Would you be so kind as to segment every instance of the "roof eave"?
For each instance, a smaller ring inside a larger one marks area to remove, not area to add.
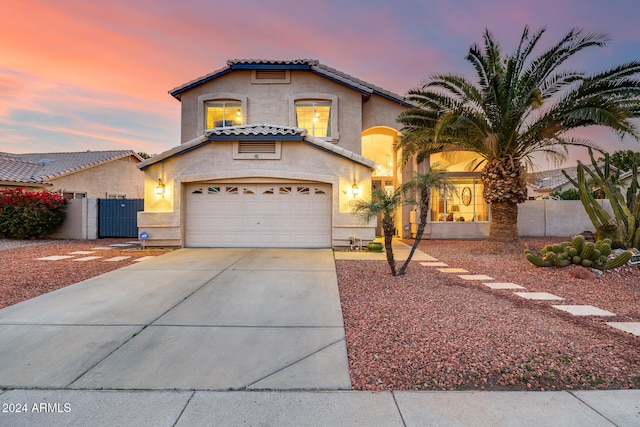
[[[118,155],[97,161],[84,164],[80,166],[72,168],[52,174],[39,176],[38,178],[42,180],[49,179],[55,179],[75,173],[94,167],[98,166],[117,160],[127,157],[132,156],[137,159],[141,161],[143,160],[137,153],[132,150],[122,153]]]
[[[200,78],[185,84],[174,89],[168,92],[170,95],[179,100],[181,99],[180,95],[186,91],[215,79],[232,71],[232,67],[227,67],[223,69]]]
[[[374,161],[364,157],[349,150],[324,140],[307,134],[303,139],[303,142],[316,148],[339,157],[368,168],[373,171],[375,170],[377,165]]]
[[[172,148],[151,158],[145,160],[137,165],[138,168],[143,171],[156,164],[160,163],[189,151],[190,151],[210,142],[206,136],[202,135],[178,146]]]
[[[49,187],[53,186],[53,184],[45,182],[23,181],[0,180],[0,185],[6,186],[25,187],[33,187],[42,188]]]
[[[392,101],[398,103],[403,106],[410,108],[415,108],[416,106],[403,99],[398,98],[386,93],[380,91],[374,90],[373,93],[380,96]]]
[[[227,67],[213,72],[205,76],[192,81],[171,90],[169,94],[180,101],[181,94],[198,86],[213,80],[235,70],[281,70],[308,71],[356,91],[362,94],[367,101],[373,93],[409,108],[416,107],[402,98],[375,86],[332,69],[313,61],[310,62],[290,63],[274,63],[268,62],[260,63],[250,62],[230,63]]]

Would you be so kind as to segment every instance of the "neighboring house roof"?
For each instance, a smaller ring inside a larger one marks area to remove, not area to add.
[[[10,154],[6,153],[0,153],[0,182],[8,182],[28,184],[38,183],[40,181],[35,177],[41,166],[34,162],[24,160],[17,158]]]
[[[541,192],[551,192],[569,183],[569,181],[562,172],[564,170],[572,179],[576,179],[577,175],[577,167],[571,167],[567,168],[550,170],[532,173],[527,174],[527,182],[532,189]]]
[[[577,167],[566,168],[544,171],[527,174],[527,182],[529,187],[538,192],[551,192],[564,186],[571,183],[562,173],[563,169],[573,180],[577,180]],[[631,176],[631,171],[626,172],[622,172],[620,176],[621,181]],[[610,165],[611,173],[615,173],[617,169],[614,165]],[[599,169],[603,167],[603,163],[599,162],[598,165]],[[593,171],[593,167],[592,166],[588,168]]]
[[[183,92],[210,81],[234,70],[307,70],[358,91],[368,98],[373,94],[381,96],[408,107],[414,107],[404,97],[375,85],[371,84],[330,67],[320,63],[316,60],[310,59],[278,60],[250,59],[233,59],[227,61],[227,66],[177,87],[168,92],[178,100]]]
[[[22,154],[0,153],[0,181],[19,183],[33,183],[46,184],[48,180],[53,179],[116,160],[130,156],[143,160],[138,154],[131,150],[114,150],[108,151],[64,152],[60,153],[34,153]]]
[[[153,165],[195,149],[214,141],[270,140],[291,141],[300,141],[327,152],[344,158],[372,169],[376,167],[375,162],[360,155],[319,138],[308,135],[307,130],[300,128],[267,124],[257,124],[215,129],[206,131],[204,135],[182,144],[144,161],[137,165],[142,171]]]

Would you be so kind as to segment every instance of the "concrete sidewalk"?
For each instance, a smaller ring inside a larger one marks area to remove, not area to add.
[[[327,426],[509,426],[640,426],[640,390],[622,391],[534,392],[419,392],[289,391],[92,391],[68,390],[10,390],[0,395],[0,406],[8,410],[0,414],[0,425],[21,426],[154,426]]]

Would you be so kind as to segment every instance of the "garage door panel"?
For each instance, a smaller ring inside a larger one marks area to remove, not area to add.
[[[327,184],[228,184],[192,184],[187,186],[185,246],[202,247],[331,247],[331,186]]]

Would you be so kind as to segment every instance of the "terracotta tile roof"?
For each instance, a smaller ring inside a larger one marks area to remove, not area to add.
[[[227,61],[227,65],[231,66],[235,65],[244,64],[261,64],[284,65],[319,65],[319,61],[312,59],[294,59],[290,60],[266,59],[259,59],[231,59]]]
[[[411,107],[412,105],[402,96],[327,66],[313,59],[274,60],[268,59],[232,59],[227,61],[227,66],[172,89],[169,93],[173,96],[179,99],[181,93],[189,89],[214,79],[235,69],[259,69],[262,67],[278,67],[282,69],[307,69],[317,74],[359,91],[368,97],[374,94],[382,96],[404,105]]]
[[[21,183],[45,183],[49,180],[125,157],[132,156],[142,160],[133,150],[114,150],[109,151],[62,152],[54,153],[32,153],[22,154],[0,153],[0,180]]]
[[[205,131],[205,134],[211,136],[272,136],[293,135],[298,135],[302,137],[306,134],[306,129],[293,127],[275,125],[265,124],[259,124],[255,125],[247,125],[222,128],[217,128]]]

